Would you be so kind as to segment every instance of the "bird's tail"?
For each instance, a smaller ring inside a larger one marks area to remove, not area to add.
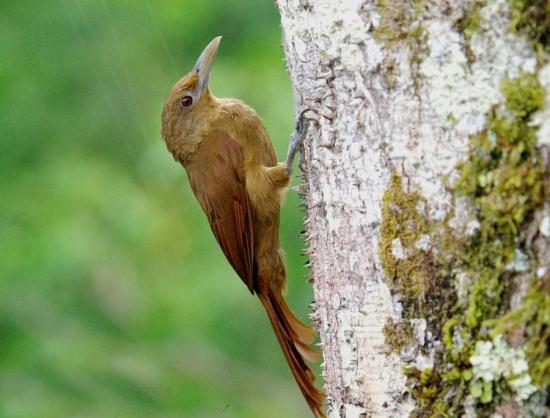
[[[319,353],[309,346],[314,340],[314,336],[312,328],[301,322],[293,313],[282,297],[276,295],[270,290],[265,294],[260,294],[259,297],[266,310],[277,338],[294,377],[306,401],[314,414],[318,418],[325,418],[326,416],[323,411],[324,394],[315,386],[315,377],[313,372],[305,361],[313,362],[319,359]]]

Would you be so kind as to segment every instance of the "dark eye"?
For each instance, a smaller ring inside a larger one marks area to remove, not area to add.
[[[188,96],[184,96],[181,100],[181,104],[183,107],[187,107],[191,106],[193,102],[193,98],[192,97],[187,95]]]

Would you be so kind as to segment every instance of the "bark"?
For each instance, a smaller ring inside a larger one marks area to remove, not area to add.
[[[493,106],[503,106],[502,80],[533,72],[548,93],[549,66],[536,54],[534,44],[523,34],[510,32],[510,6],[505,0],[420,2],[356,0],[277,0],[281,18],[288,69],[294,86],[297,109],[313,109],[308,114],[312,121],[303,151],[304,193],[306,208],[306,227],[315,297],[314,318],[317,322],[324,356],[323,373],[330,417],[393,417],[408,416],[419,407],[419,401],[403,368],[426,370],[432,367],[442,345],[442,332],[429,326],[429,310],[408,314],[404,288],[389,277],[383,254],[384,197],[392,186],[392,176],[400,182],[396,189],[407,196],[416,196],[417,210],[430,224],[449,225],[457,236],[475,235],[480,223],[470,197],[457,198],[447,185],[459,176],[459,162],[471,158],[471,138],[487,128]],[[394,351],[383,330],[388,323],[399,324],[406,317],[412,328],[411,342]],[[412,258],[403,238],[398,236],[391,241],[391,254],[385,256],[397,260]],[[545,142],[549,127],[547,106],[532,118],[538,120],[539,147]],[[444,251],[428,232],[415,245],[441,255]],[[460,298],[459,274],[453,273],[453,281],[448,283],[452,298]],[[477,398],[466,390],[459,409],[463,414]],[[548,264],[548,254],[543,254],[528,269],[539,269]],[[537,214],[540,223],[547,213],[542,204],[528,210]],[[491,405],[494,411],[503,405]]]

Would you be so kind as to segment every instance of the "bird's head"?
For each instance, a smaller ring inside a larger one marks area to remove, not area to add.
[[[162,135],[170,150],[174,153],[175,142],[184,142],[186,138],[192,141],[191,137],[207,115],[207,111],[213,99],[208,88],[209,75],[221,40],[221,35],[211,41],[202,52],[190,72],[176,82],[170,91],[166,99],[162,115]]]

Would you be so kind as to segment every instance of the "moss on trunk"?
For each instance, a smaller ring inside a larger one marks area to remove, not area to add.
[[[518,78],[504,81],[501,87],[505,108],[495,108],[490,113],[486,129],[471,138],[469,158],[458,166],[460,176],[452,188],[454,195],[472,201],[479,224],[477,229],[471,236],[458,236],[448,225],[448,220],[434,222],[423,216],[420,209],[425,202],[417,192],[403,190],[402,179],[395,174],[384,197],[382,234],[379,249],[381,259],[393,291],[401,296],[404,308],[403,321],[426,316],[431,334],[443,342],[442,350],[436,350],[434,368],[419,370],[411,367],[409,385],[418,402],[417,416],[456,416],[467,412],[486,417],[509,404],[527,411],[531,404],[539,405],[544,402],[544,392],[549,383],[550,369],[549,343],[550,335],[549,293],[550,281],[548,277],[537,277],[528,241],[524,232],[533,220],[533,215],[548,198],[549,182],[540,151],[536,145],[536,128],[530,125],[531,115],[543,105],[544,91],[533,74],[522,74]],[[523,303],[515,309],[510,310],[510,296],[514,291],[515,277],[529,275],[530,289]],[[387,332],[388,343],[398,352],[412,343],[411,333],[407,325]],[[422,236],[431,243],[429,251],[419,249],[418,242]],[[529,369],[506,369],[507,364],[522,364],[527,359]],[[492,370],[487,364],[502,364]],[[454,297],[457,292],[465,296],[460,298]]]

